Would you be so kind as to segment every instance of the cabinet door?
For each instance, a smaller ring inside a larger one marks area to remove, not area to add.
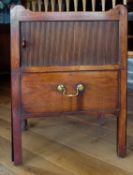
[[[24,73],[21,80],[22,87],[21,88],[22,109],[24,113],[36,113],[53,112],[51,113],[58,112],[64,112],[87,111],[102,111],[100,112],[109,111],[114,111],[119,108],[119,88],[118,83],[119,75],[117,71],[90,71],[86,72],[75,72],[53,73]],[[66,90],[67,95],[76,93],[76,89],[78,84],[82,84],[84,87],[84,91],[80,92],[77,96],[67,96],[63,95],[63,93],[58,91],[57,88],[60,84],[64,85]]]
[[[119,21],[44,21],[38,22],[33,21],[31,22],[21,22],[20,28],[21,34],[21,67],[46,66],[65,66],[86,65],[95,65],[120,64],[119,55]]]

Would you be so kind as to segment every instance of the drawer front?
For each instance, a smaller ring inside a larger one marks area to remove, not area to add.
[[[67,72],[61,73],[25,73],[22,75],[21,84],[22,82],[21,91],[22,109],[24,113],[30,113],[59,112],[63,112],[86,111],[90,110],[91,111],[106,111],[114,110],[118,108],[119,102],[119,98],[118,91],[119,93],[118,80],[118,71],[108,71],[102,72],[104,71],[98,72],[93,71],[89,72],[77,72],[65,73]],[[70,95],[76,95],[76,89],[78,84],[81,84],[86,88],[76,96],[65,96],[65,94]],[[59,92],[56,87],[61,84],[65,86],[66,91],[63,96],[63,92]]]

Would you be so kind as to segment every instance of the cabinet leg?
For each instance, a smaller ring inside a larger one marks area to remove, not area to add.
[[[127,138],[126,129],[126,112],[123,112],[121,111],[117,119],[117,153],[119,157],[125,157],[126,155],[126,136]]]
[[[28,121],[29,120],[25,119],[23,121],[22,119],[22,124],[21,125],[22,131],[24,131],[28,130]]]
[[[11,151],[12,161],[14,161],[14,153],[13,144],[14,146],[13,139],[13,120],[11,120],[11,149],[12,147]]]
[[[97,118],[98,122],[99,125],[102,126],[103,126],[105,121],[104,120],[104,113],[100,112],[102,113],[99,113]]]
[[[120,100],[120,110],[117,120],[117,152],[119,157],[125,157],[126,155],[126,141],[127,133],[126,129],[127,125],[127,82],[126,84],[127,80],[127,75],[125,74],[125,70],[121,70],[120,75],[121,80],[120,93],[121,91]]]
[[[13,160],[15,165],[18,165],[22,163],[22,145],[21,130],[21,124],[20,117],[18,116],[13,116],[12,121],[12,160]]]

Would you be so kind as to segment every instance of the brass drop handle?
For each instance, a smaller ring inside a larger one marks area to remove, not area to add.
[[[67,93],[65,86],[62,84],[61,84],[57,86],[57,91],[61,93],[65,96],[70,97],[74,97],[79,95],[79,93],[85,90],[85,86],[83,84],[79,84],[76,86],[76,90],[75,94],[71,94]]]

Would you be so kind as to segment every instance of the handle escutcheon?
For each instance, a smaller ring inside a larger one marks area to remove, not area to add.
[[[85,90],[85,86],[83,84],[79,84],[76,86],[76,90],[75,94],[71,94],[67,93],[65,86],[62,84],[61,84],[57,86],[57,91],[61,93],[65,96],[70,97],[74,97],[79,95],[79,93],[84,91]]]

